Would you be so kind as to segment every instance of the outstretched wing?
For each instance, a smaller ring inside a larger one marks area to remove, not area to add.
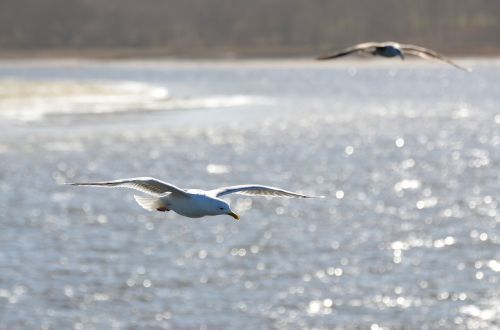
[[[469,72],[471,72],[471,70],[460,65],[448,58],[443,55],[436,52],[430,49],[414,45],[409,44],[405,44],[400,47],[405,53],[413,55],[418,56],[425,59],[436,59],[442,61],[451,65],[459,69]]]
[[[133,189],[140,191],[147,194],[158,196],[164,195],[166,193],[171,193],[186,194],[185,191],[171,184],[149,177],[141,177],[137,178],[133,178],[118,180],[111,181],[91,182],[85,182],[67,183],[68,185],[83,186],[93,186],[113,188],[114,187],[121,187]]]
[[[327,60],[336,58],[348,55],[353,53],[360,52],[371,51],[382,44],[375,42],[366,42],[368,43],[363,43],[355,45],[355,46],[344,49],[333,54],[322,56],[317,58],[317,60]]]
[[[297,197],[302,198],[312,198],[317,197],[321,198],[324,196],[309,196],[272,187],[260,185],[239,185],[237,186],[223,187],[209,191],[208,193],[216,197],[220,197],[226,195],[234,193],[243,195],[256,196],[284,197],[291,198]]]

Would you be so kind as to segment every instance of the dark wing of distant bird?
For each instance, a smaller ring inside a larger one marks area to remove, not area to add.
[[[471,70],[460,65],[456,63],[450,59],[430,49],[414,45],[406,44],[402,44],[401,48],[405,53],[413,55],[418,56],[425,59],[436,59],[442,61],[451,65],[457,68],[465,71],[470,72]]]
[[[115,187],[121,187],[133,189],[152,195],[159,196],[163,195],[167,193],[173,193],[186,194],[185,191],[171,184],[164,182],[160,180],[149,177],[137,177],[139,178],[134,178],[110,181],[92,182],[87,182],[67,183],[68,185],[83,186],[91,186],[106,187],[110,188]]]
[[[317,60],[327,60],[336,58],[348,55],[353,53],[371,51],[380,46],[381,44],[382,43],[374,42],[366,42],[368,43],[364,43],[358,44],[352,47],[350,47],[332,54],[318,57]]]

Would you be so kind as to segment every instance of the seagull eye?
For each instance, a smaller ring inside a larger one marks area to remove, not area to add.
[[[224,210],[224,208],[222,207],[218,208],[221,210]]]

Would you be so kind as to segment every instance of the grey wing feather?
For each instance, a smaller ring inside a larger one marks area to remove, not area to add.
[[[323,197],[321,196],[309,196],[277,188],[267,186],[259,185],[239,185],[237,186],[223,187],[210,191],[211,194],[218,197],[234,193],[243,195],[258,196],[283,197],[292,198],[297,197],[302,198],[306,198]]]
[[[406,44],[401,45],[401,49],[406,53],[413,55],[418,56],[425,59],[435,59],[440,60],[464,71],[470,72],[471,70],[460,65],[456,63],[450,59],[430,49],[414,45]]]
[[[325,60],[332,59],[348,55],[357,52],[364,51],[368,51],[373,49],[376,47],[380,46],[380,43],[374,42],[366,42],[368,43],[363,43],[355,45],[355,46],[344,49],[333,54],[322,56],[317,58],[317,60]]]
[[[185,194],[185,191],[171,184],[149,177],[140,177],[138,178],[134,178],[110,181],[92,182],[85,182],[67,183],[68,185],[83,186],[93,186],[113,188],[114,187],[121,187],[133,189],[140,191],[147,194],[159,196],[163,195],[167,193],[178,193]]]

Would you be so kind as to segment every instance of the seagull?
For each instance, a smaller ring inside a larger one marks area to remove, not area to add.
[[[232,211],[229,204],[225,201],[219,198],[226,195],[235,193],[240,195],[298,198],[322,198],[325,196],[309,196],[272,187],[254,184],[223,187],[211,190],[191,189],[182,189],[172,184],[150,177],[140,177],[110,181],[65,183],[68,185],[80,186],[113,187],[121,187],[134,189],[148,195],[142,196],[134,195],[135,200],[140,206],[149,211],[158,211],[165,212],[171,210],[181,215],[192,218],[198,218],[206,216],[224,215],[228,215],[232,217],[236,220],[240,219],[239,215]]]
[[[345,49],[333,54],[319,57],[316,60],[328,60],[348,55],[354,53],[362,53],[391,58],[398,56],[403,60],[405,59],[405,54],[408,54],[420,57],[426,59],[436,59],[444,62],[464,71],[470,72],[472,70],[459,65],[446,57],[430,49],[410,44],[400,44],[396,42],[387,41],[389,42],[371,42],[361,43]]]

